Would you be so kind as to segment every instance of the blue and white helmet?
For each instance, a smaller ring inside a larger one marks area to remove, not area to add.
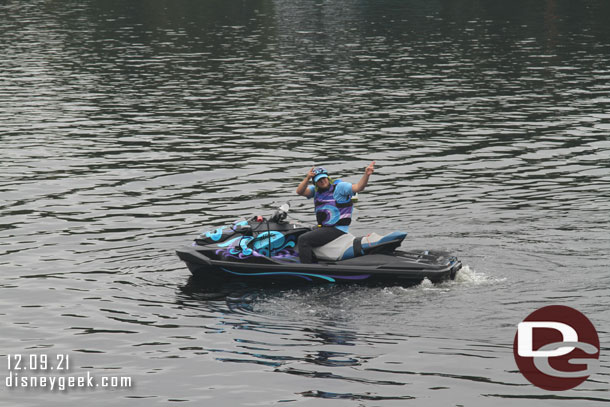
[[[314,172],[313,182],[315,183],[319,181],[320,179],[324,178],[328,178],[328,174],[327,170],[323,167],[318,167],[314,169],[313,174]]]

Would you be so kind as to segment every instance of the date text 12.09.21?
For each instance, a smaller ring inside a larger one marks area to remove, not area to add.
[[[58,371],[66,371],[70,369],[70,359],[68,354],[58,354],[54,355],[40,354],[8,354],[7,366],[9,371],[19,371],[23,370],[42,371],[47,371],[51,370]]]

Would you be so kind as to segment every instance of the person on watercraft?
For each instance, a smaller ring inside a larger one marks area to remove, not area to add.
[[[313,248],[325,245],[346,233],[351,222],[353,207],[351,199],[354,194],[363,191],[368,183],[370,175],[374,172],[374,160],[365,170],[364,174],[357,184],[338,181],[333,183],[324,167],[312,168],[296,189],[296,194],[310,198],[314,198],[315,211],[318,224],[317,228],[300,236],[297,243],[298,250],[301,263],[313,263]],[[308,185],[311,179],[314,185]]]

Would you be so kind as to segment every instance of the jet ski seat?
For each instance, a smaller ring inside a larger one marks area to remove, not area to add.
[[[345,234],[325,245],[313,249],[314,254],[318,260],[327,261],[335,261],[344,260],[372,253],[390,252],[400,246],[407,234],[404,232],[396,231],[383,236],[376,233],[371,233],[362,237],[357,237],[349,233]]]

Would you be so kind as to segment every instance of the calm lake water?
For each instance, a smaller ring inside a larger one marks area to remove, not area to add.
[[[610,402],[610,272],[610,3],[603,1],[304,1],[282,0],[220,1],[0,1],[0,406],[130,405],[325,406],[599,406]],[[268,215],[279,202],[291,201],[293,218],[313,223],[311,203],[293,192],[311,165],[323,165],[343,180],[356,182],[370,161],[377,161],[376,171],[357,205],[353,233],[409,231],[404,248],[442,249],[456,253],[466,265],[455,281],[436,286],[424,283],[416,288],[323,286],[288,289],[232,289],[213,293],[193,281],[173,251],[202,232],[254,214]],[[538,307],[561,303],[585,313],[597,328],[602,346],[599,371],[574,390],[552,393],[534,387],[519,373],[511,351],[517,324]],[[8,372],[8,355],[70,356],[70,371],[37,373],[131,377],[132,387],[59,390],[6,388]]]

